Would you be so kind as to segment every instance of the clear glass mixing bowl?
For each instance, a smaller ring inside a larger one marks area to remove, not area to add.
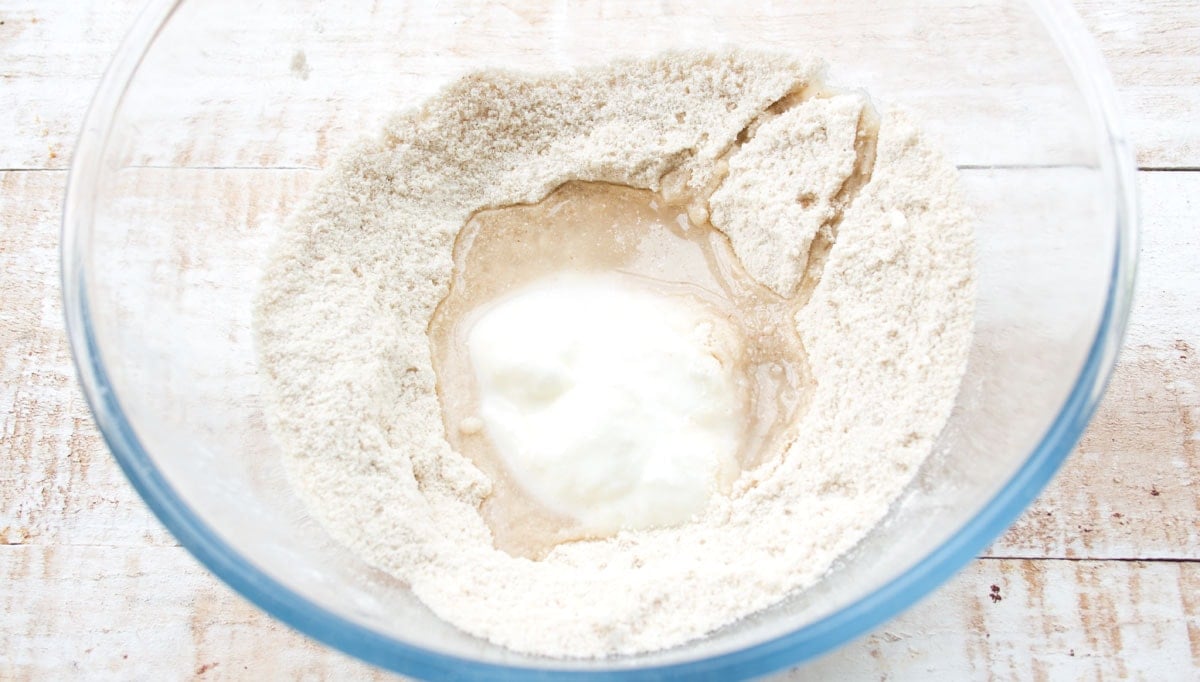
[[[140,16],[104,78],[86,120],[70,177],[62,240],[63,289],[69,334],[84,389],[106,440],[136,488],[171,531],[212,571],[270,614],[324,642],[379,665],[408,674],[513,677],[550,671],[585,674],[750,676],[776,670],[819,654],[880,624],[938,586],[1005,528],[1046,483],[1071,449],[1101,396],[1123,333],[1131,296],[1136,250],[1134,183],[1127,148],[1115,125],[1108,76],[1075,14],[1061,2],[931,0],[771,2],[483,1],[332,3],[315,0],[156,0]],[[477,67],[565,68],[624,55],[729,44],[815,53],[831,62],[830,81],[916,110],[959,168],[978,219],[978,328],[961,397],[933,456],[887,520],[812,590],[695,643],[660,653],[603,661],[561,661],[514,654],[462,633],[439,620],[398,583],[338,548],[295,500],[284,478],[277,447],[265,428],[249,313],[264,253],[286,215],[343,143],[377,130],[386,114],[421,101],[454,75]]]

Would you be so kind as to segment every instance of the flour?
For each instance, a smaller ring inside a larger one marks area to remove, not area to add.
[[[555,656],[592,657],[660,650],[701,636],[812,584],[879,521],[922,463],[950,413],[966,363],[973,317],[972,232],[953,171],[902,111],[884,110],[875,125],[863,96],[820,94],[818,63],[755,53],[680,53],[546,77],[487,71],[465,77],[416,110],[395,116],[381,136],[350,149],[291,219],[268,266],[256,313],[256,331],[270,396],[269,420],[295,487],[315,517],[352,552],[404,581],[439,616],[469,632],[516,650]],[[455,235],[477,210],[536,201],[571,179],[615,183],[683,197],[727,235],[750,275],[779,294],[805,297],[795,319],[816,386],[790,445],[743,475],[690,524],[560,545],[538,562],[497,551],[479,509],[492,484],[468,459],[452,450],[445,438],[426,328],[451,279]]]

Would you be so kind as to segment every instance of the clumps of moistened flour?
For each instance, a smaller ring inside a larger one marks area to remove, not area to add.
[[[819,63],[782,56],[736,51],[679,53],[542,76],[486,70],[457,80],[421,107],[395,116],[379,137],[350,148],[291,219],[268,266],[254,321],[270,397],[269,422],[282,447],[291,479],[310,510],[339,541],[373,565],[404,580],[435,613],[464,630],[516,650],[553,656],[592,657],[657,650],[695,639],[811,585],[878,522],[927,456],[952,409],[966,362],[973,320],[973,232],[951,167],[904,112],[889,108],[876,113],[863,96],[822,90]],[[749,275],[782,297],[805,294],[794,320],[815,386],[790,444],[740,475],[729,494],[714,494],[704,512],[686,524],[558,545],[537,562],[497,550],[479,510],[492,484],[470,460],[449,447],[443,425],[426,327],[450,283],[456,233],[481,209],[536,202],[567,181],[594,181],[654,190],[690,205],[689,214],[724,232]]]

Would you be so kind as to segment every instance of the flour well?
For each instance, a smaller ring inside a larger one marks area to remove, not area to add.
[[[888,109],[876,116],[862,96],[823,92],[816,63],[757,53],[676,53],[565,74],[474,73],[454,83],[419,109],[397,115],[379,137],[350,149],[292,218],[268,266],[256,313],[256,329],[271,402],[269,417],[293,482],[314,516],[351,551],[406,582],[433,611],[462,629],[517,650],[556,656],[592,657],[662,649],[702,636],[813,583],[882,518],[928,454],[952,407],[965,366],[973,315],[972,234],[953,170],[902,112]],[[745,472],[690,523],[556,545],[536,562],[499,550],[482,512],[495,482],[447,441],[427,329],[454,276],[454,238],[480,210],[535,203],[572,180],[655,191],[686,206],[693,222],[721,230],[748,275],[776,295],[801,300],[793,320],[813,383],[786,442]]]
[[[519,556],[538,558],[563,541],[597,538],[596,529],[541,503],[518,483],[495,447],[498,434],[468,427],[483,414],[475,375],[479,368],[468,355],[471,333],[480,315],[514,294],[550,279],[602,278],[615,287],[633,287],[663,296],[675,308],[701,306],[715,315],[709,326],[731,338],[730,352],[717,352],[727,363],[737,386],[739,409],[746,416],[733,474],[756,466],[790,442],[796,418],[811,395],[812,381],[794,322],[797,305],[755,282],[743,268],[727,237],[710,225],[691,223],[686,206],[672,205],[660,193],[601,183],[569,182],[538,202],[478,212],[456,237],[455,267],[448,293],[436,309],[428,331],[434,369],[437,374],[446,435],[451,447],[474,462],[493,483],[480,509],[497,548]],[[600,441],[626,440],[629,455],[668,430],[652,426],[653,412],[679,409],[693,398],[667,394],[703,392],[698,385],[682,390],[660,379],[653,385],[626,386],[634,393],[616,402],[628,407],[644,398],[650,408],[621,419],[635,429],[587,427],[589,418],[600,419],[604,410],[598,407],[573,427],[598,434]],[[689,448],[678,454],[702,470],[706,448]],[[527,330],[513,330],[523,346],[543,346],[548,339],[531,338]],[[676,416],[691,420],[701,417],[694,404]],[[611,329],[599,334],[637,334],[636,330]],[[545,324],[563,324],[562,315],[553,315]],[[670,439],[674,447],[683,447],[682,439]],[[577,395],[562,398],[573,402]]]

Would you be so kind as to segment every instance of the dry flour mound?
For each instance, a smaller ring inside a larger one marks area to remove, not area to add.
[[[880,520],[926,456],[949,414],[964,370],[973,320],[972,230],[951,168],[902,112],[885,111],[876,118],[862,96],[820,92],[817,63],[746,52],[673,54],[570,73],[540,76],[484,71],[458,80],[419,109],[395,116],[380,137],[349,149],[290,221],[267,268],[256,314],[256,332],[269,387],[271,423],[293,481],[312,513],[350,550],[406,582],[437,614],[465,630],[516,650],[549,655],[589,657],[656,650],[699,637],[811,584]],[[792,444],[740,478],[730,496],[715,495],[706,512],[691,524],[560,545],[539,562],[498,552],[478,509],[492,484],[468,459],[452,450],[445,439],[426,329],[435,307],[448,291],[455,235],[476,210],[538,200],[571,179],[615,183],[691,198],[693,213],[725,232],[750,275],[783,296],[810,289],[795,321],[817,384]]]

